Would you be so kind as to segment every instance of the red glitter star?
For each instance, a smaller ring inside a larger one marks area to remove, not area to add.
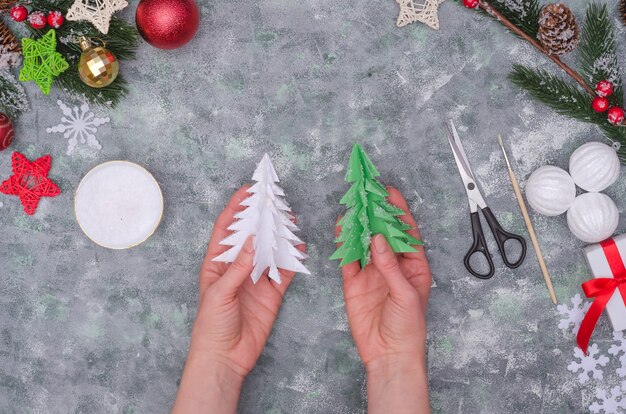
[[[24,208],[25,213],[29,215],[34,215],[41,197],[54,197],[60,194],[60,190],[58,186],[47,177],[51,166],[51,159],[50,155],[46,155],[33,162],[29,160],[22,154],[18,152],[14,152],[12,156],[12,164],[13,174],[11,177],[0,184],[0,193],[18,196]]]

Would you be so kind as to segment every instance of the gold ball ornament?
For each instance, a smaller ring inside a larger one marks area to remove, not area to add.
[[[101,46],[94,46],[88,38],[81,36],[79,42],[82,51],[78,66],[78,72],[81,79],[86,85],[95,88],[102,88],[111,84],[117,78],[119,71],[119,64],[117,58],[108,50]]]

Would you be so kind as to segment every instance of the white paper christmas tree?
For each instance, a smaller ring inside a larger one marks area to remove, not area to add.
[[[265,270],[269,268],[268,276],[280,284],[281,280],[279,269],[310,274],[306,267],[299,261],[308,257],[294,246],[304,243],[292,232],[298,231],[298,227],[292,222],[293,217],[290,213],[291,209],[284,199],[284,192],[276,183],[280,181],[269,157],[266,153],[256,169],[251,179],[257,182],[247,190],[251,195],[240,203],[247,208],[234,216],[236,220],[228,229],[235,232],[219,243],[233,247],[212,260],[232,263],[237,256],[248,236],[253,235],[255,252],[254,267],[251,277],[254,283],[258,281]]]

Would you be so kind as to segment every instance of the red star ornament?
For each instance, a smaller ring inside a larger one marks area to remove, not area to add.
[[[19,197],[22,204],[27,215],[34,215],[41,197],[55,197],[61,193],[59,187],[51,180],[47,177],[51,166],[51,155],[46,155],[33,162],[29,160],[22,154],[18,152],[14,152],[12,156],[12,163],[13,175],[0,184],[0,192],[9,195],[15,195]]]

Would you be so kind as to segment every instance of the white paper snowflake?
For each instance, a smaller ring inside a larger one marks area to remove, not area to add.
[[[621,367],[616,369],[616,373],[621,377],[626,377],[626,339],[621,331],[619,332],[613,332],[613,340],[617,342],[611,345],[608,351],[608,353],[615,356],[619,356]]]
[[[71,155],[79,143],[83,144],[87,143],[89,146],[98,150],[102,148],[95,135],[98,126],[102,125],[110,121],[109,117],[101,118],[95,117],[94,113],[90,111],[88,104],[84,103],[79,107],[75,106],[71,109],[60,100],[57,103],[65,116],[61,118],[61,123],[55,126],[46,129],[46,133],[64,133],[64,138],[69,138],[68,143],[67,155]]]
[[[575,348],[574,355],[575,358],[580,360],[580,362],[572,361],[567,367],[568,370],[575,373],[582,369],[582,371],[578,376],[580,384],[585,384],[591,376],[595,379],[601,380],[603,377],[603,370],[599,367],[603,367],[608,363],[609,359],[607,356],[600,354],[597,344],[593,344],[588,349],[588,353],[587,357],[578,347]],[[599,358],[595,358],[596,354]]]
[[[566,330],[572,327],[571,332],[575,335],[577,334],[584,316],[591,305],[591,302],[584,302],[580,294],[576,294],[571,298],[571,302],[573,305],[571,309],[565,304],[561,304],[557,306],[557,310],[560,315],[565,316],[560,321],[558,327],[563,330]]]
[[[596,390],[596,399],[589,407],[590,412],[598,414],[597,413],[603,412],[605,414],[622,414],[626,408],[626,399],[622,398],[622,394],[626,389],[626,382],[622,382],[621,386],[614,386],[609,392],[599,387]]]

